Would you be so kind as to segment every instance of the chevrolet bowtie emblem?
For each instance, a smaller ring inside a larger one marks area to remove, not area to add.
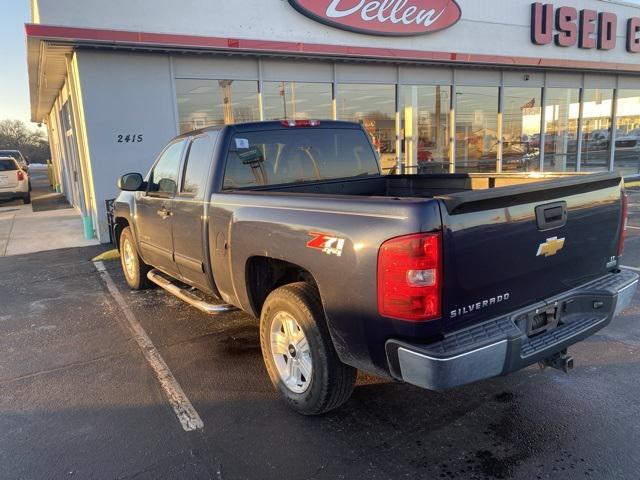
[[[550,257],[555,255],[564,248],[565,242],[565,238],[559,239],[556,237],[547,239],[543,244],[542,243],[539,247],[537,254],[538,257],[542,256],[546,257]]]

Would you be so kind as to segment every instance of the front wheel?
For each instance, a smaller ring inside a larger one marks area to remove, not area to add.
[[[122,269],[127,283],[132,290],[141,290],[151,287],[151,282],[147,279],[147,274],[151,269],[141,258],[138,254],[130,227],[126,227],[123,231],[120,237],[120,254]]]
[[[355,386],[357,370],[341,362],[335,350],[325,320],[324,313],[318,292],[314,287],[306,283],[302,282],[278,288],[269,295],[262,310],[260,329],[261,346],[264,361],[271,380],[287,405],[303,415],[321,415],[339,407],[349,399]]]

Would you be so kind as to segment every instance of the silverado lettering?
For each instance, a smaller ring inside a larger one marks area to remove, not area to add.
[[[450,318],[454,318],[471,313],[475,312],[493,305],[499,304],[510,299],[510,293],[506,293],[503,295],[499,295],[495,297],[485,300],[454,310],[450,311]]]

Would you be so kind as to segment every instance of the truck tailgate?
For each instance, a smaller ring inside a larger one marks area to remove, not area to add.
[[[614,174],[596,174],[504,188],[458,193],[441,197],[444,232],[444,250],[443,327],[446,332],[535,303],[604,275],[615,267],[621,219],[621,178]]]

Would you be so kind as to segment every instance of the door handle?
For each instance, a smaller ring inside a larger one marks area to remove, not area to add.
[[[157,214],[164,219],[165,219],[171,216],[172,214],[172,212],[168,209],[166,207],[162,207],[161,209],[157,211]]]

